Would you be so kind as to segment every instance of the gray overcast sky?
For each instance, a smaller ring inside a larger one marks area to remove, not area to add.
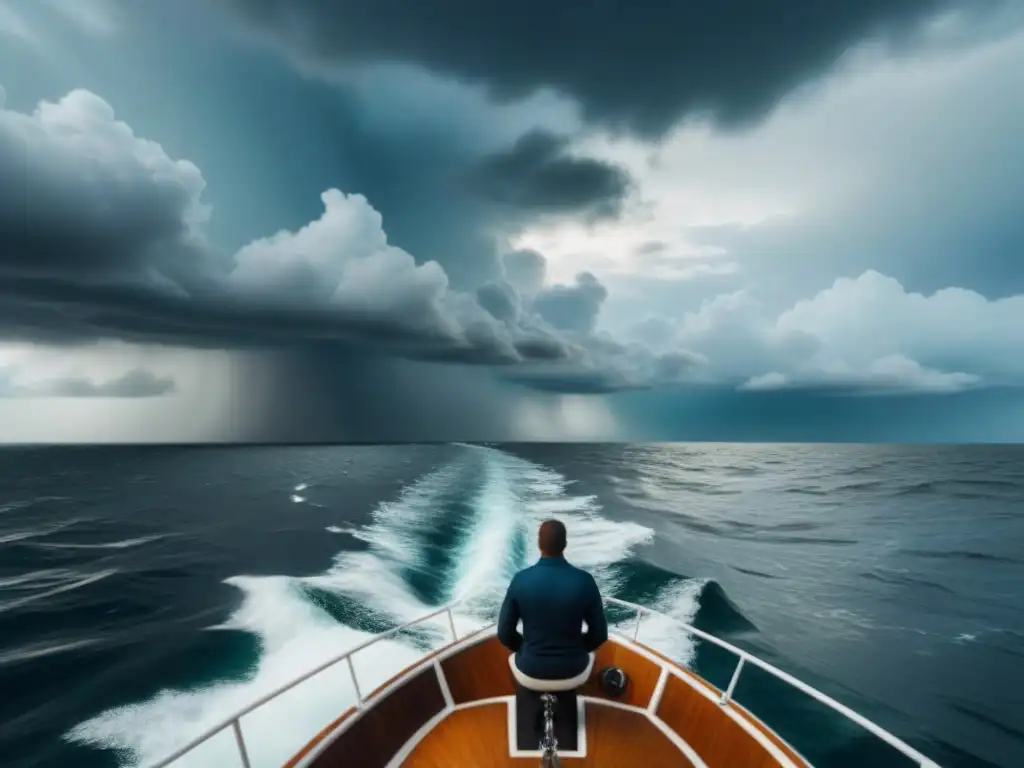
[[[1024,434],[1024,100],[1024,5],[1007,0],[860,0],[714,3],[610,2],[586,13],[549,14],[549,3],[451,2],[440,15],[418,1],[154,0],[0,0],[0,176],[18,181],[0,185],[0,441],[663,439],[783,440],[1020,440]]]

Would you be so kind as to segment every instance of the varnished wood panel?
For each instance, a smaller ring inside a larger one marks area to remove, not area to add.
[[[598,649],[593,669],[594,673],[591,679],[582,689],[583,695],[599,698],[607,698],[600,689],[597,682],[597,676],[601,669],[608,666],[620,667],[626,674],[629,680],[625,694],[615,701],[640,707],[646,707],[649,703],[661,671],[660,666],[628,647],[609,640]]]
[[[428,665],[424,670],[411,678],[403,685],[360,716],[317,757],[313,764],[318,768],[350,768],[357,765],[361,768],[382,768],[422,725],[444,708],[444,702],[439,683],[433,667]]]
[[[696,683],[717,697],[721,694],[721,690],[706,680],[664,654],[647,646],[643,646],[644,650],[657,657],[675,670],[685,675],[692,681]]]
[[[728,716],[718,703],[707,698],[680,679],[670,675],[657,710],[657,715],[689,744],[710,768],[777,768],[778,763],[764,747],[738,723]]]
[[[441,664],[455,703],[464,703],[498,696],[513,695],[515,692],[512,674],[508,664],[509,651],[494,637],[490,637],[444,660]]]
[[[754,715],[736,702],[730,702],[728,706],[745,719],[761,732],[797,765],[808,765],[798,754]],[[644,646],[647,651],[663,660],[688,677],[690,681],[704,688],[717,698],[723,691],[698,675],[686,669],[658,651]]]
[[[511,758],[508,753],[507,704],[501,703],[483,705],[453,712],[432,730],[403,764],[409,768],[449,768],[456,766],[479,768],[537,768],[538,758]],[[587,742],[587,756],[583,758],[561,757],[563,765],[574,768],[597,766],[605,768],[690,768],[691,764],[655,726],[641,714],[588,702],[586,706]]]

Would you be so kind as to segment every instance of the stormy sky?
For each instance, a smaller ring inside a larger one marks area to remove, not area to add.
[[[0,0],[0,441],[753,440],[1020,441],[1024,434],[1024,8],[1012,0],[740,0],[732,2],[397,0]]]

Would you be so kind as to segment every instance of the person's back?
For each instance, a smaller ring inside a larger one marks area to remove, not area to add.
[[[607,640],[607,625],[600,593],[594,578],[588,573],[568,563],[563,556],[566,537],[564,525],[557,521],[547,521],[540,527],[539,542],[542,556],[537,563],[517,573],[509,587],[498,619],[498,636],[503,645],[516,654],[515,663],[520,672],[533,678],[551,680],[571,678],[582,672],[589,664],[589,655]],[[518,634],[517,625],[521,618],[523,625],[523,635]],[[587,625],[587,633],[581,631],[584,620]]]

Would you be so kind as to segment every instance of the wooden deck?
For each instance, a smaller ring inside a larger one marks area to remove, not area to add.
[[[508,749],[508,703],[491,703],[454,711],[433,728],[402,764],[411,768],[449,768],[456,765],[476,768],[535,767],[540,763],[537,757],[510,757]],[[609,706],[586,704],[587,756],[582,758],[561,757],[562,765],[577,767],[599,766],[606,768],[692,768],[692,763],[683,756],[675,745],[642,714]]]
[[[508,653],[492,634],[484,633],[437,654],[432,654],[398,675],[372,695],[363,711],[348,713],[323,731],[288,764],[327,768],[358,765],[367,768],[384,768],[390,765],[427,766],[503,766],[538,765],[538,758],[512,756],[508,736],[508,702],[514,695],[514,685],[508,665]],[[592,680],[580,692],[585,698],[586,750],[584,757],[561,757],[566,766],[635,766],[639,768],[809,768],[804,760],[751,713],[733,703],[719,704],[719,689],[646,648],[613,638],[598,650],[594,671],[612,664],[624,669],[630,681],[623,696],[610,703]]]

